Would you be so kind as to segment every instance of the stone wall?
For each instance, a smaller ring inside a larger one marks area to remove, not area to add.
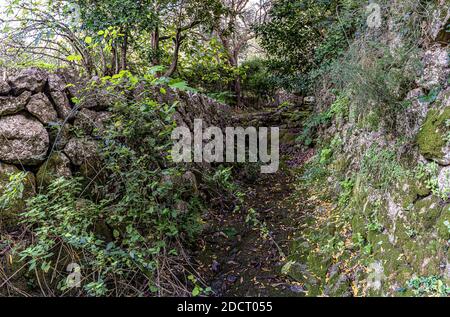
[[[442,35],[448,27],[450,14],[448,6],[439,0],[430,25],[423,27],[431,33],[424,35],[422,46],[417,46],[421,67],[404,101],[407,106],[397,110],[395,131],[386,129],[383,121],[387,118],[379,118],[379,124],[374,127],[367,124],[364,117],[365,113],[359,117],[351,115],[356,103],[350,98],[348,118],[335,118],[333,122],[320,131],[321,147],[333,150],[326,167],[330,172],[320,185],[322,189],[328,188],[332,190],[333,211],[326,222],[327,226],[313,232],[314,237],[323,236],[324,241],[345,241],[343,250],[339,257],[330,260],[329,254],[315,252],[316,245],[310,246],[311,240],[300,238],[293,259],[303,265],[302,275],[314,273],[314,279],[306,282],[311,295],[344,296],[351,294],[365,295],[390,296],[413,295],[407,283],[413,279],[436,277],[450,286],[450,259],[449,255],[450,221],[450,90],[449,82],[450,62],[448,39]],[[403,44],[402,22],[396,26],[395,18],[404,2],[392,1],[389,11],[385,10],[386,28],[375,38],[392,49]],[[334,100],[327,97],[333,95],[328,91],[321,91],[317,96],[316,111],[328,109]],[[427,175],[420,170],[423,166],[434,169]],[[318,206],[315,212],[319,223],[322,207]],[[349,192],[345,187],[351,180],[352,186]],[[293,270],[290,275],[300,278]],[[393,155],[384,157],[382,153],[389,153]],[[339,219],[335,224],[331,219]],[[355,247],[357,241],[361,249]]]
[[[86,178],[95,177],[95,173],[88,172],[98,168],[99,157],[98,146],[102,139],[102,132],[111,114],[108,110],[118,97],[100,89],[86,89],[86,84],[96,80],[85,81],[62,74],[54,74],[33,68],[14,72],[14,76],[0,81],[0,197],[6,190],[12,174],[21,171],[26,172],[24,197],[20,198],[12,209],[0,208],[0,227],[8,226],[15,215],[23,209],[25,199],[40,191],[56,177],[70,177],[77,171],[84,172]],[[139,95],[146,93],[152,95],[156,101],[170,103],[177,102],[175,119],[179,125],[192,127],[194,118],[202,118],[207,123],[225,127],[229,112],[226,106],[218,103],[202,95],[165,88],[165,93],[158,87],[147,87],[141,84],[127,98],[139,99]],[[72,101],[74,97],[79,100],[75,105]]]

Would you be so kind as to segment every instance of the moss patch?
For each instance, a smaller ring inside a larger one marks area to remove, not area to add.
[[[36,176],[37,182],[38,187],[47,187],[54,180],[60,177],[71,177],[70,161],[63,153],[55,152],[48,159],[39,169]]]
[[[446,130],[445,122],[450,118],[450,107],[448,107],[443,110],[439,111],[434,109],[429,111],[426,120],[421,129],[418,135],[417,141],[419,146],[419,150],[423,156],[429,159],[442,159],[444,156],[443,148],[446,144],[445,136]]]

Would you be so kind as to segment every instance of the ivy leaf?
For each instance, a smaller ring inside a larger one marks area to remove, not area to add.
[[[193,288],[192,294],[194,297],[199,295],[201,290],[200,289],[198,286],[195,286],[194,290]]]
[[[74,55],[70,55],[65,58],[70,62],[79,61],[81,61],[82,57],[81,55],[77,55],[73,54]]]

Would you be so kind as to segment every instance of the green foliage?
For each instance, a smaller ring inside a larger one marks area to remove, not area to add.
[[[436,196],[441,198],[442,200],[446,200],[450,192],[450,188],[441,189],[439,185],[439,179],[438,181],[439,171],[439,166],[436,162],[425,163],[419,163],[415,170],[415,176],[417,180],[424,182],[426,187]],[[446,175],[446,177],[450,177],[450,175]]]
[[[13,204],[17,199],[21,199],[25,188],[25,184],[27,176],[27,172],[17,172],[19,173],[14,173],[9,176],[9,182],[2,189],[2,194],[0,197],[0,209],[5,210]]]
[[[339,22],[336,13],[341,4],[349,1],[322,1],[300,0],[291,1],[283,0],[275,2],[269,13],[271,19],[265,24],[258,28],[259,35],[263,46],[268,52],[277,62],[281,63],[284,71],[304,71],[310,69],[314,61],[314,56],[317,48],[327,36],[329,29],[333,29],[329,34],[328,42],[317,50],[317,54],[320,59],[331,58],[336,52],[341,50],[340,46],[344,43],[345,36],[342,29],[333,25]]]
[[[412,89],[414,84],[415,74],[419,67],[418,58],[415,52],[416,46],[405,46],[398,48],[394,52],[386,47],[377,42],[364,42],[363,47],[359,47],[358,44],[354,44],[343,59],[333,65],[332,72],[332,79],[339,89],[344,89],[348,91],[355,109],[355,116],[364,118],[368,114],[375,114],[378,118],[382,118],[385,124],[391,131],[395,131],[397,114],[404,109],[404,100],[408,91]]]
[[[431,90],[430,91],[427,95],[424,95],[419,97],[419,101],[432,104],[437,98],[441,90],[441,88],[439,87]]]
[[[321,164],[319,155],[316,155],[314,158],[304,165],[303,169],[303,173],[301,174],[300,179],[304,184],[309,185],[313,185],[320,182],[324,181],[329,174],[329,171],[324,164]]]
[[[180,56],[179,67],[178,71],[181,77],[185,79],[190,85],[209,95],[223,102],[230,102],[234,97],[228,89],[230,85],[237,75],[244,75],[244,68],[237,68],[230,65],[228,61],[226,52],[222,44],[217,38],[213,37],[208,42],[202,42],[195,38],[187,39],[185,47],[186,54]]]
[[[86,181],[80,178],[56,180],[50,184],[47,191],[28,200],[26,212],[22,216],[23,222],[32,228],[33,242],[23,250],[19,250],[21,259],[28,264],[29,269],[49,273],[50,269],[59,270],[56,253],[63,249],[81,266],[83,274],[83,293],[93,296],[111,295],[115,291],[119,280],[122,293],[138,295],[154,292],[160,294],[189,294],[190,290],[180,293],[187,284],[158,269],[168,261],[184,267],[181,246],[191,242],[202,229],[203,196],[199,193],[194,174],[181,165],[174,165],[170,157],[170,151],[173,145],[171,134],[175,124],[172,118],[177,104],[159,104],[149,95],[144,94],[139,101],[118,98],[112,109],[111,123],[105,132],[101,151],[103,166],[99,168],[99,174],[95,183],[85,186]],[[213,198],[207,204],[213,208],[215,200],[225,199],[234,200],[236,188],[232,182],[231,167],[203,172],[203,191]],[[118,86],[126,90],[135,86],[137,78],[126,71],[103,80],[108,87]],[[194,282],[192,295],[210,292]],[[58,288],[63,293],[71,290],[64,279],[59,281]],[[5,197],[11,196],[8,190],[1,203],[7,202]],[[147,76],[150,86],[155,78]]]
[[[242,81],[242,87],[246,94],[247,94],[251,97],[258,98],[267,98],[271,97],[274,93],[277,86],[276,80],[271,73],[269,69],[267,61],[260,58],[253,58],[242,63],[241,68],[245,70],[245,75]]]
[[[341,208],[347,206],[351,198],[353,192],[354,184],[355,184],[353,179],[348,179],[341,182],[340,183],[341,189],[342,187],[341,193],[339,197],[338,204]]]
[[[307,0],[283,0],[274,2],[273,6],[269,12],[270,19],[257,29],[262,45],[269,54],[271,70],[281,79],[280,84],[287,89],[293,89],[298,92],[307,88],[307,84],[316,78],[317,69],[326,65],[341,55],[348,46],[356,27],[362,23],[364,17],[360,12],[363,8],[364,1],[354,0],[323,0],[319,1]],[[301,85],[305,80],[309,82]],[[300,74],[306,74],[312,72],[305,76]]]
[[[407,283],[407,287],[417,296],[439,296],[445,297],[450,295],[450,286],[446,285],[441,277],[435,276],[430,276],[428,277],[417,277],[410,279]]]
[[[250,208],[245,219],[245,222],[254,228],[258,230],[263,237],[266,238],[270,235],[269,229],[266,224],[265,222],[260,220],[260,215],[252,208]]]
[[[366,225],[367,230],[370,232],[381,233],[384,227],[383,225],[378,219],[376,215],[376,213],[373,213],[370,218],[370,222]]]
[[[327,164],[331,158],[333,154],[332,150],[328,148],[324,148],[326,149],[322,149],[320,155],[320,163],[323,164]]]
[[[212,293],[212,289],[209,287],[205,287],[207,288],[202,287],[198,280],[195,276],[191,274],[191,275],[188,276],[188,280],[193,284],[194,284],[194,287],[191,294],[192,294],[192,296],[196,297],[200,295],[209,295]]]
[[[354,245],[355,246],[365,255],[369,255],[372,253],[373,247],[361,234],[362,233],[356,233],[356,234],[352,236],[352,241]]]
[[[396,153],[386,149],[381,149],[376,146],[371,146],[366,152],[362,160],[361,165],[360,172],[369,183],[373,186],[380,189],[387,189],[396,182],[400,177],[408,175],[408,171],[404,168],[401,165],[398,161]]]
[[[337,116],[344,117],[348,116],[348,110],[350,101],[348,96],[344,94],[339,94],[336,100],[330,107],[328,110],[318,113],[314,113],[306,119],[304,123],[304,127],[302,132],[297,138],[297,142],[303,143],[308,146],[312,144],[314,136],[316,129],[320,126],[325,126],[331,122],[333,118]]]

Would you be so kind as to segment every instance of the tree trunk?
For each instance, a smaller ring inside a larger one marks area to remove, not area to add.
[[[236,75],[236,77],[233,82],[233,92],[235,95],[236,106],[240,108],[242,105],[242,94],[241,79],[240,75]],[[238,52],[229,53],[229,57],[230,55],[229,61],[230,63],[233,68],[237,68],[238,66]]]
[[[168,77],[172,76],[175,72],[177,68],[179,56],[179,52],[182,40],[181,34],[181,30],[178,30],[176,36],[174,40],[174,46],[175,44],[174,51],[172,59],[172,62],[169,68],[165,74],[164,73],[164,77]]]
[[[234,82],[234,91],[236,98],[236,106],[239,108],[241,108],[242,104],[242,92],[241,83],[241,79],[240,75],[237,75],[237,77]]]
[[[123,41],[121,44],[121,54],[120,59],[121,57],[120,66],[120,70],[126,70],[127,68],[127,60],[128,42],[128,33],[126,30],[125,33]]]
[[[155,66],[160,64],[159,57],[159,44],[160,40],[159,33],[159,28],[157,28],[152,32],[151,37],[151,49],[153,53],[152,59],[151,62],[152,66]]]

